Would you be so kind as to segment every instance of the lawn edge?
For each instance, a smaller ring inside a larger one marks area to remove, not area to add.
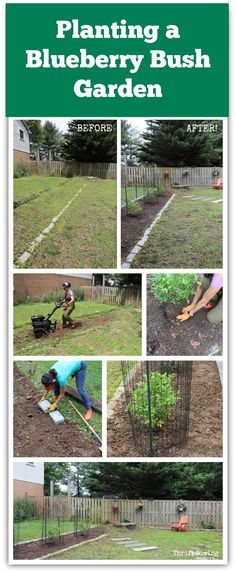
[[[55,552],[47,554],[44,556],[40,558],[36,558],[35,560],[40,560],[47,559],[48,557],[62,553],[85,544],[87,544],[91,542],[96,541],[99,539],[103,538],[103,537],[108,535],[108,533],[106,533],[101,535],[96,538],[85,541],[71,546]]]
[[[167,209],[169,205],[176,195],[175,193],[174,193],[159,212],[151,224],[145,231],[141,239],[139,239],[137,243],[132,247],[132,249],[126,258],[124,263],[122,263],[121,268],[131,268],[131,265],[135,257],[140,251],[143,247],[147,241],[150,233],[153,228],[158,221],[161,217],[166,209]]]

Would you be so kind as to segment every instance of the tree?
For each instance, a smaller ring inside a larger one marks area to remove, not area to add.
[[[57,462],[53,463],[49,462],[45,462],[44,467],[44,495],[49,497],[50,493],[50,481],[53,480],[54,482],[54,494],[59,496],[62,492],[60,485],[66,485],[71,476],[71,463]]]
[[[206,122],[202,121],[196,121],[192,122],[185,120],[149,120],[147,123],[147,129],[143,134],[143,142],[140,147],[140,161],[144,163],[165,167],[179,167],[190,166],[194,167],[213,166],[222,166],[222,121],[213,121],[217,126],[217,132],[189,131],[189,126],[193,123],[201,127]]]
[[[25,120],[29,133],[30,147],[30,152],[34,159],[39,160],[40,158],[40,150],[43,138],[43,126],[42,128],[41,120]]]
[[[99,463],[83,464],[83,470],[82,484],[89,492],[92,497],[107,497],[130,498],[137,499],[141,498],[148,499],[181,499],[222,500],[222,463],[193,463],[189,462],[161,463],[141,463],[137,462],[123,463],[110,462],[108,463]]]
[[[118,274],[114,273],[116,274],[105,274],[105,286],[124,287],[132,286],[136,286],[141,288],[141,277],[140,273],[138,274]],[[103,279],[104,275],[100,274],[94,274],[94,282],[95,286],[101,286],[103,283]]]
[[[117,158],[117,139],[116,120],[73,120],[68,123],[68,131],[64,137],[64,141],[63,152],[66,158],[70,160],[74,160],[80,162],[94,162],[105,163],[116,162]]]
[[[57,129],[56,125],[51,122],[47,120],[43,127],[42,150],[42,156],[48,160],[53,160],[60,159],[61,157],[62,139],[62,135],[58,129]]]
[[[121,148],[122,162],[127,165],[137,165],[139,160],[138,150],[141,143],[141,137],[137,130],[126,120],[121,121]]]

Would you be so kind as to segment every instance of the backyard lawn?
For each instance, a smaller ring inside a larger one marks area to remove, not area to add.
[[[35,519],[31,520],[26,520],[14,523],[14,538],[15,542],[30,541],[28,540],[38,539],[42,537],[42,532],[43,526],[42,519]],[[73,521],[65,520],[67,521],[61,521],[60,524],[61,532],[65,533],[73,531],[74,527]],[[48,522],[48,529],[55,527],[59,524],[57,520],[50,519]]]
[[[63,268],[81,268],[116,267],[116,180],[91,179],[84,177],[75,177],[71,178],[32,176],[14,179],[14,200],[15,204],[14,215],[14,262],[17,267],[24,268]],[[33,243],[51,223],[52,227],[44,235],[43,241],[37,243],[29,258],[24,263],[20,258],[24,252],[29,251]],[[54,219],[65,208],[69,201],[73,201],[55,222]]]
[[[111,528],[107,536],[84,545],[64,552],[52,555],[49,559],[64,560],[68,559],[75,560],[161,560],[201,560],[205,559],[209,560],[222,559],[222,533],[213,531],[190,531],[186,533],[179,534],[179,532],[159,530],[155,528],[141,528],[125,531],[118,528]],[[157,546],[157,549],[150,551],[138,552],[122,543],[111,540],[119,537],[127,538],[126,545],[130,542],[135,541],[142,543],[147,546]]]
[[[20,355],[82,355],[86,356],[93,355],[99,356],[104,355],[139,355],[141,351],[141,311],[128,306],[120,307],[89,301],[82,301],[76,304],[76,309],[73,314],[73,320],[80,320],[77,328],[73,330],[68,329],[60,330],[58,325],[56,331],[39,339],[35,339],[31,326],[31,316],[38,313],[46,315],[53,309],[53,304],[45,303],[37,303],[19,304],[14,307],[14,332],[15,354]],[[57,310],[54,316],[61,325],[61,311]]]
[[[132,262],[132,268],[222,268],[222,202],[216,203],[211,202],[222,199],[222,191],[202,189],[192,189],[186,192],[175,190],[175,196],[161,218],[152,229],[146,242]]]
[[[107,364],[107,398],[108,402],[111,399],[122,382],[123,381],[123,377],[121,367],[121,362],[119,361],[108,361]],[[130,366],[135,364],[135,361],[129,361]]]

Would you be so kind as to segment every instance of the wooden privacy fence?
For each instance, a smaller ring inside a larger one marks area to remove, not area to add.
[[[211,188],[213,183],[218,177],[222,177],[222,168],[202,167],[178,167],[174,168],[139,166],[122,166],[121,172],[122,178],[122,186],[139,187],[152,186],[150,187],[162,186],[183,185],[183,186],[187,185],[190,187]]]
[[[90,300],[94,301],[113,305],[122,306],[128,305],[140,307],[141,303],[141,288],[135,287],[111,287],[95,286],[91,287],[87,286],[83,286],[82,289],[85,294],[85,300]]]
[[[116,178],[117,174],[117,165],[114,163],[81,163],[66,161],[28,161],[27,164],[28,169],[31,175],[52,176],[64,177],[83,176],[100,178],[105,179],[112,179]]]
[[[128,521],[137,525],[145,527],[169,528],[172,521],[179,521],[180,516],[176,511],[177,501],[173,500],[169,501],[165,500],[125,500],[94,498],[79,498],[67,496],[57,496],[51,497],[37,498],[36,502],[37,508],[37,517],[41,518],[46,516],[52,519],[59,517],[62,519],[72,519],[76,511],[78,511],[78,520],[87,520],[92,523],[110,523],[115,525]],[[188,501],[186,503],[190,529],[201,529],[204,523],[210,523],[217,529],[222,529],[223,521],[221,501]],[[140,510],[140,503],[142,506]]]

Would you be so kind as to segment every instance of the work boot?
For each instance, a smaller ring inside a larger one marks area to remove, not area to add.
[[[84,419],[87,421],[91,419],[92,415],[92,408],[89,408],[86,412],[84,416]]]

